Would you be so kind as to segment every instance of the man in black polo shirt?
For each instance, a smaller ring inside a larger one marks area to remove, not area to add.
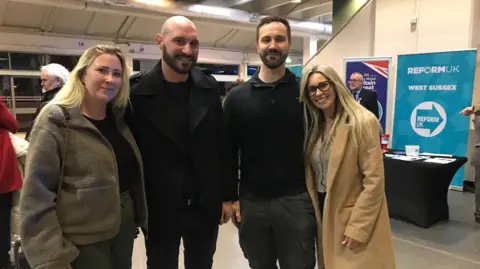
[[[231,217],[231,204],[236,198],[236,180],[230,180],[226,172],[229,158],[227,137],[218,85],[214,78],[194,67],[199,53],[199,43],[196,27],[193,22],[183,16],[175,16],[166,20],[161,32],[156,36],[157,44],[163,50],[162,59],[149,71],[144,74],[137,74],[131,78],[131,107],[127,111],[126,118],[142,154],[148,207],[148,230],[146,238],[147,265],[149,269],[177,269],[180,242],[183,238],[185,269],[211,269],[218,235],[218,225],[226,223]]]
[[[262,61],[261,69],[249,81],[230,90],[224,102],[224,109],[234,162],[240,165],[239,201],[234,202],[234,221],[239,223],[240,244],[252,269],[266,269],[277,268],[277,259],[282,269],[313,269],[316,263],[315,248],[316,224],[313,205],[306,188],[303,148],[303,128],[302,107],[299,101],[299,79],[284,66],[290,48],[291,36],[289,24],[285,19],[277,17],[267,17],[262,19],[257,28],[257,48]],[[232,173],[238,178],[238,166],[232,169]]]

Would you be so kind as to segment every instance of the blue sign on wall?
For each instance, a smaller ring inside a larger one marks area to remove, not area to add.
[[[469,130],[469,118],[459,114],[462,109],[471,105],[477,54],[476,50],[459,51],[418,54],[398,56],[397,82],[395,102],[393,137],[393,149],[404,149],[406,145],[419,145],[422,152],[449,154],[460,156],[466,156]],[[464,168],[462,167],[457,173],[451,183],[452,186],[462,188],[463,186]]]

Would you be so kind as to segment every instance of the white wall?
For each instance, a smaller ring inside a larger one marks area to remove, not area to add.
[[[472,35],[472,21],[473,0],[376,0],[376,12],[374,56],[392,56],[392,68],[390,72],[389,89],[387,105],[389,112],[387,115],[387,132],[391,134],[393,130],[394,107],[396,80],[396,66],[397,55],[415,53],[465,49],[471,47]],[[417,23],[416,27],[412,26],[411,21],[416,19]]]
[[[344,77],[344,58],[351,57],[361,57],[372,56],[374,43],[374,26],[373,19],[375,9],[374,8],[374,4],[370,3],[340,32],[330,40],[326,47],[307,64],[304,69],[308,69],[315,65],[328,65],[334,68],[343,79]]]

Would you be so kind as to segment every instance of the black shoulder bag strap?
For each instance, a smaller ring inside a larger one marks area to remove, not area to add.
[[[60,107],[64,115],[66,122],[66,126],[64,132],[64,146],[62,155],[61,170],[60,178],[58,186],[57,195],[57,200],[56,198],[57,201],[59,197],[61,192],[64,176],[65,162],[67,150],[68,141],[69,131],[70,126],[69,125],[71,118],[65,107],[61,106]]]

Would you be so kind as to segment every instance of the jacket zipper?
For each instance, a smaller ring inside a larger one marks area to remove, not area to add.
[[[119,182],[119,176],[117,160],[114,150],[111,144],[110,143],[101,132],[97,129],[86,127],[80,127],[78,128],[83,128],[94,132],[98,135],[106,142],[110,149],[114,159],[115,169],[118,181]],[[120,191],[119,189],[120,187],[118,183],[117,189],[117,193],[120,199]],[[129,143],[130,144],[128,140],[123,133],[119,130],[120,134],[126,139],[127,143]],[[148,239],[148,236],[145,232],[144,235],[145,239]],[[135,157],[137,160],[138,163],[138,159],[135,155]],[[117,128],[118,130],[118,128],[117,124],[115,124]],[[138,165],[140,166],[142,164],[139,163]],[[140,167],[138,168],[141,169]]]

